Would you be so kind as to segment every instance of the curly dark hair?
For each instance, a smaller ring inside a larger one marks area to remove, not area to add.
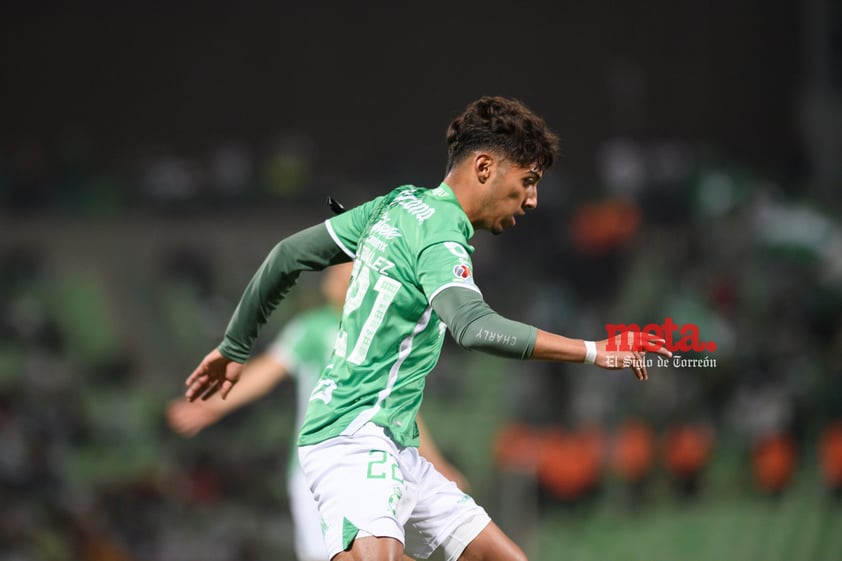
[[[499,151],[507,158],[519,165],[524,166],[535,164],[540,170],[546,170],[551,166],[558,151],[558,137],[549,129],[544,120],[535,114],[519,100],[495,96],[485,96],[469,104],[463,113],[454,119],[447,129],[446,140],[448,148],[447,172],[464,157],[476,150],[483,149]]]

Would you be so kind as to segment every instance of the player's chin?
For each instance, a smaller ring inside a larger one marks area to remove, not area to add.
[[[497,235],[501,234],[507,230],[513,228],[515,225],[515,221],[513,217],[505,221],[495,225],[491,230],[492,234]]]

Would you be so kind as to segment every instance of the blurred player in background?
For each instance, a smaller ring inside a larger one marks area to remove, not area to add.
[[[354,259],[354,267],[334,353],[312,394],[299,439],[299,459],[322,516],[329,557],[335,561],[399,560],[405,552],[424,559],[440,547],[446,559],[520,561],[526,556],[491,520],[487,513],[418,454],[419,437],[415,419],[422,401],[425,378],[438,361],[446,328],[461,346],[505,357],[595,364],[606,369],[630,368],[641,381],[647,377],[643,349],[669,356],[660,339],[638,332],[638,348],[609,351],[607,339],[597,342],[563,337],[500,316],[487,305],[473,279],[470,239],[477,228],[499,233],[515,225],[516,218],[537,206],[537,184],[556,156],[557,139],[542,120],[519,101],[488,96],[472,103],[447,128],[448,165],[444,181],[433,190],[407,185],[286,238],[274,248],[248,285],[219,347],[211,351],[187,379],[186,398],[190,401],[220,392],[224,398],[238,382],[260,328],[302,271],[313,270]]]
[[[191,402],[180,400],[172,402],[167,411],[168,421],[173,430],[186,437],[192,437],[230,413],[256,400],[270,392],[277,384],[290,377],[296,380],[296,433],[300,429],[311,393],[328,360],[335,342],[352,267],[351,262],[327,268],[320,287],[327,304],[296,316],[281,332],[266,352],[248,362],[236,389],[225,400],[217,395],[208,400]],[[296,553],[299,561],[322,561],[327,558],[317,506],[302,474],[296,451],[293,450],[287,480],[290,503],[294,524]],[[438,470],[463,489],[466,484],[461,473],[444,460],[419,417],[418,421],[421,432],[420,453],[435,465]]]

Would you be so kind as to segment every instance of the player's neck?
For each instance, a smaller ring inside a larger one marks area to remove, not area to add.
[[[480,204],[480,189],[473,174],[467,173],[457,167],[450,171],[442,181],[450,187],[461,207],[474,227],[478,227],[475,221],[479,218]]]

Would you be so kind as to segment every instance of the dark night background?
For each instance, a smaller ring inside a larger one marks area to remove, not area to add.
[[[809,84],[807,8],[802,2],[670,2],[622,3],[600,1],[583,3],[454,3],[447,7],[385,3],[181,3],[9,8],[2,22],[4,94],[2,135],[5,142],[19,137],[55,140],[82,128],[105,159],[138,157],[143,151],[162,147],[192,153],[230,138],[259,143],[283,128],[312,134],[321,154],[319,164],[358,176],[382,174],[385,169],[440,165],[445,123],[478,94],[503,94],[523,99],[545,117],[564,138],[565,166],[582,174],[590,170],[593,150],[603,138],[621,133],[647,139],[680,137],[707,144],[787,178],[804,173],[804,155],[798,129],[798,108]]]

